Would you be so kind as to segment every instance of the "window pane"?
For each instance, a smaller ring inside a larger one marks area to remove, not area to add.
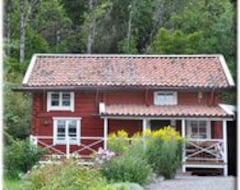
[[[206,121],[199,121],[199,127],[206,127],[207,123],[206,125]]]
[[[65,137],[65,128],[58,128],[57,132],[57,136],[60,137]]]
[[[52,93],[51,96],[51,105],[54,106],[59,106],[59,93]]]
[[[70,100],[68,101],[64,101],[63,99],[62,105],[65,106],[70,106]]]
[[[69,132],[69,136],[72,137],[76,137],[77,135],[77,121],[75,120],[70,120],[68,125],[69,129],[68,128]]]
[[[70,99],[70,93],[64,93],[62,94],[63,98],[64,99]]]
[[[207,132],[206,127],[199,127],[199,132],[202,133],[206,133]]]
[[[70,106],[70,100],[71,98],[70,93],[63,93],[62,96],[62,105],[65,106]]]
[[[66,123],[66,121],[64,120],[58,120],[57,122],[58,128],[60,126],[61,127],[65,127]]]
[[[190,121],[189,124],[191,128],[191,137],[194,138],[207,138],[207,122],[205,121]]]
[[[65,139],[66,130],[65,126],[66,122],[65,120],[58,120],[57,123],[57,138],[60,139]]]
[[[170,92],[165,92],[167,93],[161,92],[159,93],[157,93],[157,97],[156,100],[157,98],[157,103],[160,105],[171,105],[175,103],[175,98],[174,93]]]

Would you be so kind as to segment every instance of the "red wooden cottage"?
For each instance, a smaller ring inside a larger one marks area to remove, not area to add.
[[[182,136],[188,139],[184,149],[183,162],[183,171],[189,168],[221,168],[227,176],[227,121],[235,118],[230,106],[221,104],[221,92],[234,86],[234,82],[222,55],[91,55],[69,54],[35,54],[32,59],[23,81],[23,86],[19,89],[32,92],[33,97],[31,138],[34,143],[48,148],[54,154],[64,155],[68,157],[73,154],[86,155],[96,150],[100,147],[107,148],[107,135],[121,129],[125,130],[130,134],[148,129],[155,130],[167,125],[171,125],[181,132]]]

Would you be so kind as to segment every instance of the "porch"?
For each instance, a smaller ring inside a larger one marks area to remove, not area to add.
[[[104,120],[104,148],[107,148],[107,136],[111,131],[109,133],[109,127],[112,128],[111,124],[113,120],[123,121],[130,120],[140,121],[142,124],[141,132],[148,130],[146,129],[156,130],[168,125],[174,127],[186,140],[183,145],[182,166],[182,172],[186,172],[188,169],[195,168],[210,169],[208,168],[223,169],[223,175],[227,177],[228,173],[227,142],[227,121],[231,121],[234,117],[234,113],[225,107],[219,106],[205,106],[201,105],[189,106],[178,105],[172,106],[150,106],[128,105],[111,105],[104,107],[100,110],[101,116]],[[116,130],[123,129],[115,126]]]

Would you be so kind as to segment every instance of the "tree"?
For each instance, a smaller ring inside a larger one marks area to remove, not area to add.
[[[27,23],[30,15],[33,8],[36,4],[39,1],[37,0],[30,0],[30,2],[29,2],[26,0],[20,0],[20,52],[19,59],[20,63],[24,63],[23,62],[25,58],[25,49],[26,31]]]
[[[202,37],[203,33],[201,31],[190,33],[191,34],[184,33],[180,30],[176,30],[172,32],[164,28],[161,28],[158,32],[153,43],[153,48],[152,53],[169,54],[192,54],[197,53],[200,47],[200,41]]]

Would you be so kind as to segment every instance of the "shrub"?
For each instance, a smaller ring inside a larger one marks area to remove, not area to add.
[[[52,164],[41,167],[37,169],[33,170],[28,179],[25,181],[23,189],[26,190],[84,190],[88,189],[89,190],[100,189],[108,184],[105,178],[101,176],[101,174],[98,170],[92,169],[87,167],[79,166],[76,161],[71,160],[67,160],[61,164]]]
[[[12,144],[5,148],[4,159],[4,164],[6,175],[9,177],[14,177],[18,178],[20,173],[25,173],[31,169],[39,160],[41,156],[45,153],[45,149],[34,147],[36,146],[31,145],[29,139],[24,140],[20,141],[18,140],[13,142]]]
[[[115,133],[113,133],[109,134],[108,139],[108,146],[109,150],[119,153],[121,153],[127,150],[129,145],[128,133],[127,132],[123,130],[120,130]]]
[[[131,151],[131,149],[130,149],[120,156],[115,157],[113,158],[109,161],[104,163],[102,169],[101,168],[102,173],[109,181],[116,182],[132,182],[137,183],[142,185],[147,183],[148,180],[151,173],[151,168],[147,162],[147,160],[142,156],[141,151],[137,151],[135,148],[135,151]]]
[[[155,131],[148,131],[146,135],[147,137],[146,155],[148,162],[151,166],[153,170],[157,175],[161,175],[168,179],[174,178],[177,168],[179,168],[181,164],[182,152],[181,154],[182,148],[181,149],[182,139],[179,133],[175,131],[172,127],[169,126],[162,129]],[[151,137],[153,138],[148,138]]]

